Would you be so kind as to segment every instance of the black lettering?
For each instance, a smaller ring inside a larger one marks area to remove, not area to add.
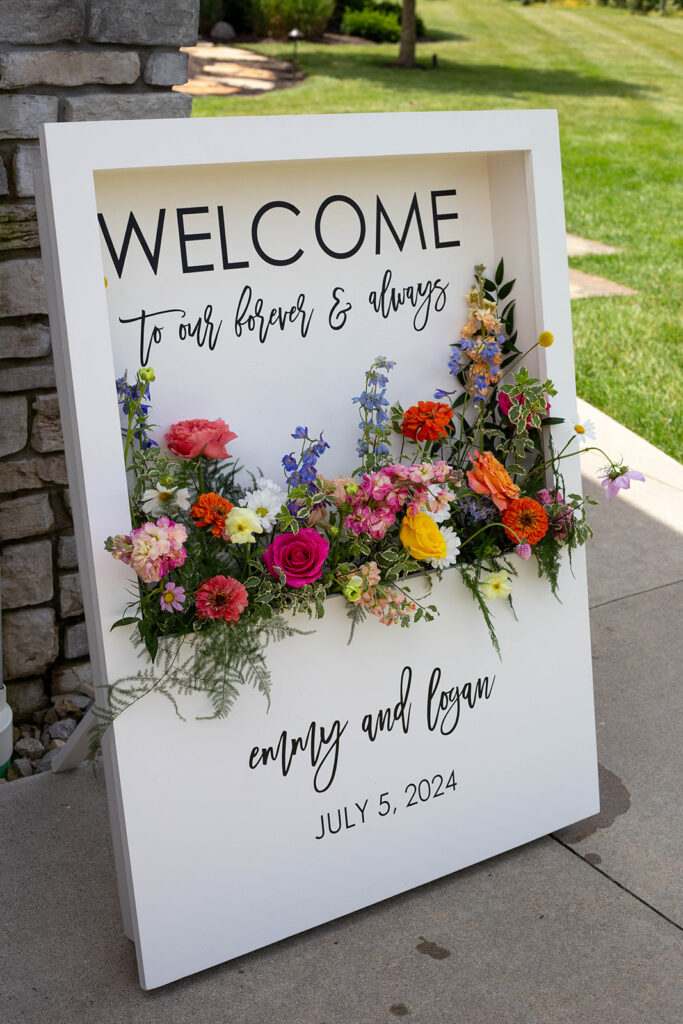
[[[348,259],[357,253],[361,247],[365,238],[366,230],[365,220],[361,209],[357,203],[348,196],[340,195],[332,195],[323,201],[318,210],[315,222],[315,234],[319,245],[326,254],[336,259]],[[358,216],[360,229],[358,241],[352,248],[345,252],[337,252],[330,248],[323,240],[320,229],[323,214],[333,202],[343,202],[351,206]]]
[[[159,209],[156,234],[153,251],[151,251],[132,211],[129,214],[120,253],[117,253],[111,238],[104,216],[98,213],[98,221],[103,234],[106,245],[119,278],[121,279],[133,231],[137,237],[144,253],[155,275],[157,274],[166,209]]]
[[[395,229],[379,196],[375,197],[377,201],[376,214],[376,245],[375,252],[378,256],[381,252],[381,220],[384,219],[401,253],[405,245],[413,216],[415,218],[422,250],[426,250],[426,242],[416,193],[414,192],[401,237]]]
[[[458,219],[458,213],[438,213],[437,201],[441,196],[457,195],[455,188],[446,190],[431,190],[431,200],[435,246],[436,248],[455,247],[460,245],[460,240],[442,241],[440,237],[439,222],[445,220],[453,220]]]
[[[222,264],[224,270],[245,268],[249,267],[249,261],[241,261],[232,263],[229,261],[223,205],[218,205],[217,209],[219,229],[219,234],[221,249]]]
[[[271,265],[278,266],[286,266],[294,263],[303,255],[303,251],[300,247],[293,256],[285,259],[279,259],[269,256],[263,249],[260,243],[258,235],[258,230],[261,220],[266,213],[275,208],[281,208],[286,209],[295,214],[295,216],[299,216],[300,210],[292,204],[285,201],[273,201],[266,204],[259,209],[254,217],[252,224],[252,242],[256,251],[263,260]]]
[[[211,238],[211,234],[207,232],[205,233],[187,234],[185,229],[184,218],[187,216],[199,215],[208,213],[209,208],[205,206],[203,207],[181,208],[176,209],[182,269],[182,273],[190,273],[211,271],[215,268],[213,264],[208,264],[189,266],[187,255],[187,242],[192,241],[206,240]]]

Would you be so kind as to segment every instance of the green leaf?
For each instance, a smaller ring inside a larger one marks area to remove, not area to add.
[[[499,300],[503,300],[509,295],[513,288],[515,283],[515,279],[511,280],[513,281],[508,282],[501,287],[498,293]]]
[[[488,279],[484,279],[484,289],[493,294],[496,290],[496,284],[492,281]]]
[[[153,663],[155,661],[158,649],[158,638],[157,634],[153,632],[150,632],[145,635],[144,639],[145,645]]]
[[[131,625],[142,621],[139,617],[131,616],[127,616],[119,619],[112,624],[110,631],[118,627],[122,626]]]
[[[495,285],[500,286],[503,281],[504,275],[504,261],[502,257],[495,271]]]

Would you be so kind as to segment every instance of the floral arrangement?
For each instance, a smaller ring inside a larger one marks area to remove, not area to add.
[[[282,457],[283,482],[241,471],[226,448],[237,436],[223,420],[191,419],[168,426],[162,447],[150,437],[150,386],[156,377],[152,368],[140,369],[130,384],[125,374],[116,384],[124,421],[123,433],[133,529],[107,539],[106,550],[137,573],[139,585],[117,626],[134,624],[146,661],[139,673],[110,687],[111,716],[152,689],[165,694],[202,691],[212,699],[213,716],[225,716],[245,683],[269,694],[270,677],[265,656],[266,645],[292,634],[291,612],[323,617],[327,597],[337,593],[346,601],[352,629],[369,615],[385,625],[407,627],[439,613],[428,601],[431,576],[455,567],[484,615],[493,645],[500,654],[490,606],[499,597],[512,601],[518,561],[532,558],[556,595],[563,551],[569,555],[592,534],[584,513],[589,500],[566,492],[561,465],[592,434],[591,425],[576,424],[558,451],[546,427],[564,422],[552,416],[553,382],[532,377],[521,361],[534,346],[551,346],[554,336],[545,330],[527,352],[519,353],[514,325],[515,305],[501,260],[491,281],[479,265],[467,299],[470,314],[451,350],[448,366],[454,385],[405,409],[386,398],[393,362],[378,356],[367,370],[361,393],[352,399],[360,414],[357,467],[346,477],[327,478],[317,467],[329,444],[301,425],[290,436],[298,445]],[[643,475],[607,457],[602,483],[608,500]],[[191,637],[189,661],[180,662],[181,643]]]

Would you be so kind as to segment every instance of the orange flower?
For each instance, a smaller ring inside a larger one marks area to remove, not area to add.
[[[467,471],[468,484],[475,493],[489,496],[500,511],[505,511],[510,502],[519,497],[519,487],[513,482],[504,466],[489,452],[480,453],[476,450],[471,459],[473,463],[473,469]]]
[[[196,521],[197,526],[209,526],[213,535],[219,538],[222,534],[225,526],[225,519],[234,506],[228,500],[213,492],[201,494],[190,510],[190,514]]]
[[[451,407],[445,403],[425,402],[420,401],[417,406],[412,406],[405,411],[401,427],[401,431],[404,436],[422,442],[427,440],[435,441],[447,435],[447,429],[453,414]]]
[[[546,512],[540,503],[530,498],[520,498],[509,503],[502,516],[502,522],[507,536],[516,544],[524,544],[534,545],[544,537],[548,528],[548,520]]]

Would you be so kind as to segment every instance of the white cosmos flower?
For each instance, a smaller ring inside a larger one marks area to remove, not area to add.
[[[442,535],[446,543],[446,555],[440,559],[430,559],[430,563],[433,568],[445,568],[456,563],[461,543],[460,539],[452,527],[447,526],[441,529]]]
[[[162,516],[175,509],[186,511],[190,506],[189,490],[185,488],[180,489],[158,483],[155,487],[144,491],[142,497],[142,508],[147,514]]]
[[[281,507],[285,503],[287,496],[286,492],[272,481],[264,478],[257,481],[257,488],[245,495],[245,503],[246,507],[256,512],[259,517],[264,531],[269,532],[274,528],[277,515]]]

